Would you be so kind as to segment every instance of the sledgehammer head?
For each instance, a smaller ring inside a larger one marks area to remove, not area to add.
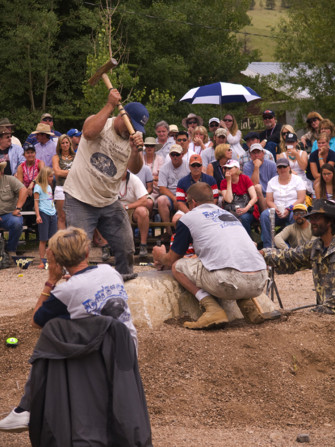
[[[118,62],[113,58],[110,59],[110,60],[97,70],[97,71],[88,81],[91,86],[93,86],[97,84],[103,74],[108,72],[116,66],[118,65]]]

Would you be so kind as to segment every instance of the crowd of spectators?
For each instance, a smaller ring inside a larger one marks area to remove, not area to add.
[[[232,113],[226,113],[222,119],[211,117],[206,128],[203,118],[193,113],[188,114],[179,125],[160,121],[155,124],[155,136],[147,136],[144,142],[143,166],[136,176],[126,172],[119,193],[119,199],[128,212],[130,221],[138,225],[141,244],[140,255],[147,256],[147,240],[150,220],[172,222],[171,226],[165,225],[164,242],[168,242],[173,232],[173,227],[182,215],[188,212],[187,190],[193,183],[206,182],[212,187],[216,203],[239,218],[249,235],[253,239],[252,227],[259,231],[264,248],[273,244],[270,223],[270,208],[275,208],[275,225],[281,229],[296,224],[295,206],[311,206],[314,198],[334,198],[335,128],[333,123],[316,112],[308,113],[306,123],[306,133],[299,139],[293,127],[288,124],[280,125],[273,110],[265,110],[263,114],[264,130],[258,132],[252,131],[243,136]],[[63,186],[77,151],[80,146],[81,130],[72,128],[64,135],[54,129],[52,114],[44,113],[36,127],[27,138],[23,145],[14,137],[15,125],[7,118],[0,119],[0,161],[2,165],[0,181],[1,186],[12,190],[10,200],[12,209],[5,203],[7,195],[1,194],[0,205],[0,227],[6,228],[9,213],[34,210],[34,190],[36,178],[43,167],[52,167],[54,176],[53,189],[57,212],[59,230],[66,227],[65,214],[63,210],[64,199]],[[4,181],[5,176],[14,176],[25,189]],[[13,253],[16,248],[11,242],[12,230],[8,228],[10,235],[9,248]],[[22,205],[23,193],[27,198]],[[304,209],[300,208],[296,212],[302,213]],[[14,235],[17,242],[17,227]],[[291,239],[285,244],[291,245]]]

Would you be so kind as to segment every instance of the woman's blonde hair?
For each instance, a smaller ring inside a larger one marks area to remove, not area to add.
[[[52,173],[53,175],[53,170],[49,167],[43,167],[40,171],[38,175],[35,180],[36,184],[38,184],[45,193],[47,193],[47,189],[49,184],[48,182],[48,178]]]
[[[234,115],[230,113],[228,113],[224,115],[224,118],[228,116],[232,117],[233,121],[232,127],[229,130],[229,131],[231,134],[231,135],[235,136],[238,130],[238,127],[236,119]]]
[[[286,143],[283,137],[283,130],[286,129],[291,133],[296,133],[294,129],[291,125],[287,124],[284,124],[281,129],[280,132],[280,140],[279,147],[280,153],[286,152]]]
[[[230,145],[228,144],[220,144],[216,146],[214,153],[215,158],[217,161],[224,157],[226,157],[226,152],[230,149]]]
[[[327,133],[323,132],[319,134],[316,139],[318,141],[322,139],[326,139],[327,142],[329,142],[331,137],[327,134]]]
[[[62,266],[66,267],[72,267],[77,265],[84,260],[85,260],[89,252],[90,242],[86,232],[82,229],[74,227],[68,227],[67,229],[59,230],[55,235],[51,237],[48,243],[49,249],[53,252],[56,262]]]
[[[75,153],[72,145],[72,141],[70,137],[66,134],[62,134],[58,139],[57,145],[56,148],[56,154],[60,156],[61,156],[62,152],[61,144],[65,138],[66,139],[68,140],[70,144],[69,149],[69,153],[73,158],[75,155]]]
[[[206,144],[209,140],[207,129],[203,126],[198,126],[194,129],[192,137],[192,141],[194,141],[194,137],[196,132],[200,133],[200,134],[204,135],[203,143]]]

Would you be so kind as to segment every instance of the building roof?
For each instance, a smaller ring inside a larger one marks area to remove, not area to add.
[[[241,71],[242,74],[248,77],[255,78],[256,76],[265,77],[272,75],[278,76],[283,75],[284,71],[281,63],[277,62],[253,62],[248,65],[245,71]],[[310,94],[309,94],[308,90],[304,90],[295,93],[294,97],[298,99],[303,99],[310,98]],[[279,87],[274,85],[273,80],[270,84],[273,89],[284,93],[288,92],[288,88],[285,88],[285,86]],[[294,71],[290,74],[294,76]]]

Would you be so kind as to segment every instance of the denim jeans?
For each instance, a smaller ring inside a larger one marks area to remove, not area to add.
[[[262,212],[260,217],[261,229],[263,244],[263,248],[268,248],[272,246],[271,228],[270,215],[270,209],[268,208]],[[279,218],[277,214],[275,214],[275,226],[286,226],[290,224],[294,223],[293,212],[291,211],[286,218],[283,219]]]
[[[244,228],[245,228],[251,238],[251,224],[256,220],[254,217],[252,212],[248,212],[240,216],[239,217]]]
[[[67,225],[82,228],[87,232],[89,238],[92,239],[95,228],[99,230],[101,234],[107,241],[115,256],[115,268],[121,274],[126,274],[133,273],[133,264],[134,244],[132,231],[128,216],[121,203],[117,200],[112,204],[101,208],[92,206],[80,201],[65,192],[65,203],[64,207]]]
[[[9,214],[4,214],[0,216],[1,220],[0,221],[0,226],[9,231],[9,237],[6,248],[7,252],[15,252],[17,248],[18,242],[22,232],[23,226],[23,216],[15,216],[11,213],[7,213]]]

